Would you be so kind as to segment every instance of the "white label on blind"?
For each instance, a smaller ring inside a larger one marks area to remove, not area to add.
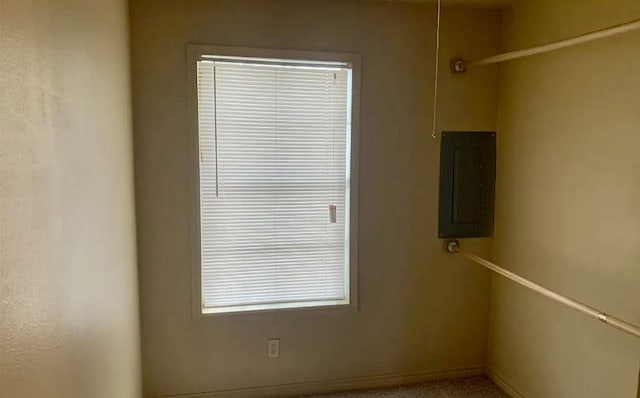
[[[330,205],[329,207],[330,219],[330,223],[336,223],[337,221],[337,206],[333,205]]]

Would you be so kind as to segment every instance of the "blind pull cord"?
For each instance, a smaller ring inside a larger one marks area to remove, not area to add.
[[[433,91],[433,115],[432,136],[434,139],[437,138],[436,124],[437,112],[438,87],[439,69],[440,38],[440,30],[441,8],[441,0],[438,0],[437,5],[436,35],[435,56],[434,86]]]
[[[218,139],[217,116],[217,103],[218,105],[217,96],[216,66],[214,62],[213,71],[213,79],[214,103],[214,145],[215,167],[215,184],[216,198],[220,197],[219,196],[219,183],[218,160]]]

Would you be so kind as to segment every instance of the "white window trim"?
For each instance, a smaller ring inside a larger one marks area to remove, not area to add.
[[[359,54],[345,53],[333,53],[215,46],[196,44],[188,44],[186,65],[187,71],[188,125],[189,152],[186,159],[190,177],[189,203],[190,207],[190,224],[192,292],[192,318],[197,319],[205,317],[232,316],[248,315],[258,313],[271,313],[277,311],[345,310],[358,311],[358,223],[359,163],[359,130],[361,67],[361,58]],[[352,64],[351,145],[350,163],[351,181],[350,187],[349,252],[349,304],[305,306],[299,305],[291,306],[283,305],[279,308],[256,306],[235,312],[211,312],[203,313],[201,303],[201,287],[200,184],[198,107],[197,90],[197,61],[206,55],[238,57],[269,58],[332,62],[343,62]]]

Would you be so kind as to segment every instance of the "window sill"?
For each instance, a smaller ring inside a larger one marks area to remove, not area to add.
[[[289,311],[316,310],[339,309],[345,309],[354,308],[353,304],[346,300],[322,301],[296,302],[292,303],[263,304],[213,308],[201,308],[201,316],[211,316],[234,315],[251,314],[268,313]]]

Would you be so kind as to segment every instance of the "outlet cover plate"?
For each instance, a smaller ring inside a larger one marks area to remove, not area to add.
[[[271,358],[278,358],[280,355],[279,349],[280,347],[280,339],[269,339],[268,342],[268,357]]]

